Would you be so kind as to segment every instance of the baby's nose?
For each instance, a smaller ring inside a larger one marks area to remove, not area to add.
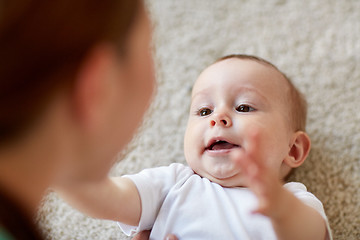
[[[213,118],[210,121],[210,126],[213,127],[217,125],[220,126],[224,127],[228,127],[232,126],[232,123],[231,118],[224,114],[215,114]]]

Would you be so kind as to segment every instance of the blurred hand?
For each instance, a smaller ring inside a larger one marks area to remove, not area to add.
[[[236,151],[233,155],[233,161],[242,169],[245,180],[249,188],[257,197],[259,201],[258,208],[252,212],[257,213],[270,217],[274,217],[278,215],[283,206],[283,201],[286,197],[285,190],[282,186],[283,184],[276,172],[266,165],[266,157],[258,150],[261,143],[258,132],[254,130],[253,134],[250,137],[246,147],[247,151]]]
[[[148,240],[151,232],[150,230],[148,230],[140,232],[133,237],[132,240]]]
[[[134,236],[135,237],[131,239],[133,240],[148,240],[151,232],[150,230],[146,230],[144,231],[143,231]],[[164,240],[178,240],[178,239],[175,235],[171,234],[170,234],[166,236]]]

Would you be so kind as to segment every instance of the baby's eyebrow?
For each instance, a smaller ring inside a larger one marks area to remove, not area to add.
[[[235,86],[230,90],[236,93],[236,95],[240,94],[241,95],[245,95],[249,94],[250,95],[254,95],[260,97],[263,101],[268,102],[268,98],[256,88],[252,87],[244,86]]]
[[[262,98],[264,98],[262,99],[266,101],[268,100],[266,96],[263,95],[260,91],[255,88],[251,88],[243,86],[236,88],[234,88],[234,91],[247,93],[253,93],[261,97]]]
[[[207,95],[209,95],[209,91],[208,88],[204,88],[206,89],[201,89],[201,90],[196,92],[195,94],[194,91],[191,97],[191,101],[192,100],[199,95],[209,96]]]
[[[244,86],[240,86],[236,87],[236,86],[231,90],[237,93],[235,94],[243,94],[245,95],[249,93],[249,94],[253,94],[260,97],[263,101],[268,102],[268,98],[258,90],[256,88]],[[193,102],[194,99],[202,96],[206,97],[212,94],[209,88],[205,88],[198,91],[194,94],[192,96],[191,101]]]

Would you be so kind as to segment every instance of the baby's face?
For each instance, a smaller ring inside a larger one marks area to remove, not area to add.
[[[245,186],[245,182],[242,176],[242,170],[233,164],[230,155],[234,150],[247,151],[247,146],[252,132],[256,130],[259,134],[259,143],[257,148],[266,166],[278,172],[279,177],[290,169],[283,160],[287,157],[290,150],[290,142],[294,132],[290,130],[289,121],[287,117],[289,110],[285,93],[288,89],[287,83],[283,76],[275,69],[255,61],[232,58],[215,63],[203,71],[197,80],[193,88],[191,108],[184,143],[185,157],[191,168],[198,174],[224,186]]]

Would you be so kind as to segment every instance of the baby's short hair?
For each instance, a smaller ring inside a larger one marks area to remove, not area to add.
[[[291,128],[295,131],[305,131],[306,126],[307,112],[307,102],[304,96],[294,85],[290,79],[286,74],[281,71],[274,65],[268,61],[256,56],[249,55],[243,54],[230,54],[232,55],[227,55],[218,59],[215,63],[228,59],[235,58],[246,60],[256,61],[257,62],[271,67],[278,71],[284,78],[288,84],[288,89],[287,96],[284,98],[289,100],[289,116],[290,124]]]

